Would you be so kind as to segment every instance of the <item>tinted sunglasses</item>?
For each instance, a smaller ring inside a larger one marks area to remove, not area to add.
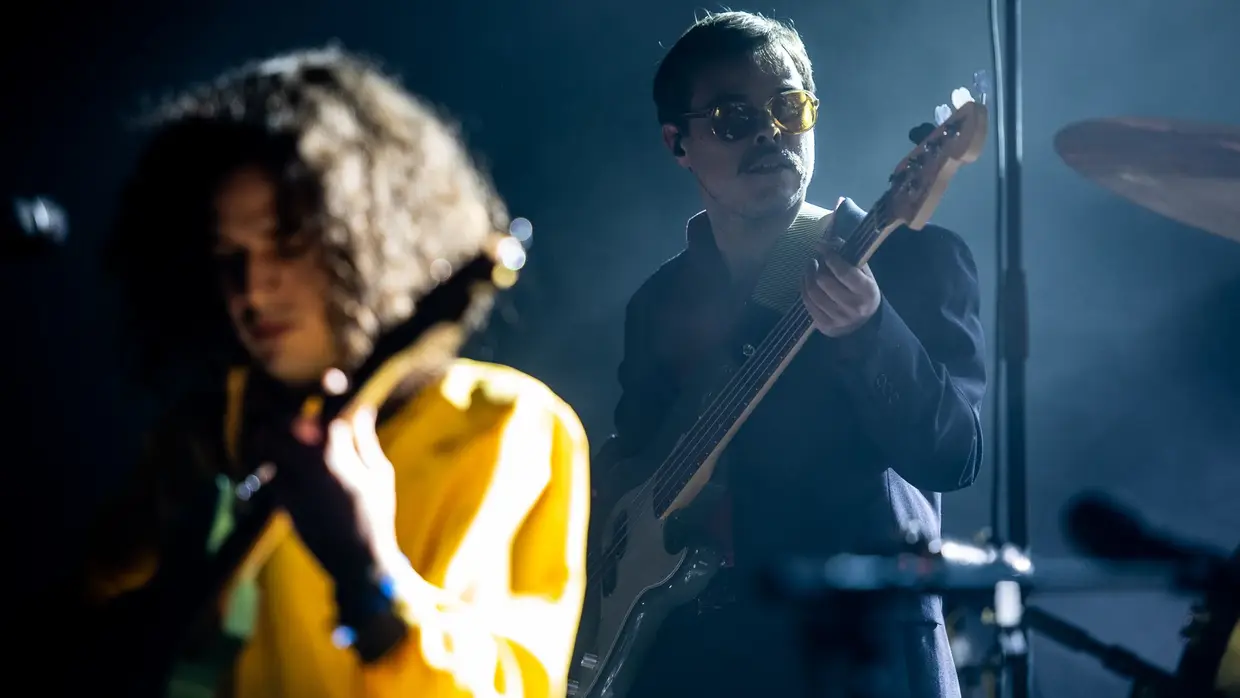
[[[713,133],[723,141],[735,141],[751,137],[772,123],[782,132],[793,135],[804,133],[813,128],[817,120],[819,101],[814,94],[806,90],[790,90],[776,95],[767,101],[763,107],[757,107],[746,102],[733,102],[721,104],[704,111],[686,113],[681,116],[686,119],[709,119]]]

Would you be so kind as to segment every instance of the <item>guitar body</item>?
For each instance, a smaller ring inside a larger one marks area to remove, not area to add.
[[[724,564],[724,554],[696,539],[677,514],[665,515],[676,489],[659,468],[691,435],[702,409],[716,394],[715,387],[724,385],[737,368],[732,362],[708,362],[699,373],[688,380],[663,429],[645,455],[609,465],[608,472],[628,482],[649,475],[610,502],[596,502],[590,528],[590,575],[569,677],[569,696],[596,698],[624,698],[632,684],[641,660],[653,643],[659,626],[674,610],[701,595]],[[722,494],[721,488],[698,489],[698,504],[708,508]]]
[[[585,696],[589,698],[621,698],[627,694],[635,679],[638,666],[654,641],[658,628],[675,609],[695,599],[706,589],[724,562],[723,555],[710,547],[694,546],[676,551],[668,551],[665,522],[656,515],[650,489],[643,485],[627,492],[611,510],[603,523],[602,550],[614,550],[615,559],[605,577],[589,585],[570,674],[570,696]]]

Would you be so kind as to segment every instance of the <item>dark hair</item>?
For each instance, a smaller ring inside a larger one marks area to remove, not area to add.
[[[654,79],[653,96],[660,123],[683,125],[681,116],[692,109],[690,103],[695,80],[703,69],[721,61],[755,55],[770,61],[781,50],[788,54],[808,90],[815,91],[811,64],[801,37],[791,25],[753,13],[730,11],[705,16],[694,23],[676,42],[660,62]]]
[[[354,366],[368,355],[379,332],[409,316],[417,299],[437,283],[431,263],[443,259],[454,268],[478,252],[490,234],[508,226],[502,204],[470,159],[456,132],[427,106],[366,61],[337,49],[293,52],[247,66],[168,101],[150,120],[154,131],[124,191],[108,249],[109,265],[118,277],[147,373],[215,357],[236,358],[240,349],[223,310],[218,273],[209,252],[215,237],[213,200],[222,181],[241,166],[262,166],[277,182],[281,244],[295,233],[318,245],[331,280],[329,307],[333,331],[347,365]]]

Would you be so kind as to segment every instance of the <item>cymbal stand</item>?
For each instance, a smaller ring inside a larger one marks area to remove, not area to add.
[[[1010,675],[1014,663],[1027,660],[1029,647],[1024,620],[1025,608],[1022,597],[1023,591],[1016,582],[1001,582],[996,585],[990,607],[986,610],[984,622],[994,627],[995,633],[980,668],[980,677],[986,685],[986,695],[990,698],[1000,698],[1004,690],[1004,678]]]

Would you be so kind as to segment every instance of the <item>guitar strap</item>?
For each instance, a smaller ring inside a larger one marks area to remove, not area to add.
[[[226,635],[243,640],[249,639],[256,619],[259,593],[256,577],[257,570],[271,553],[293,530],[285,514],[276,514],[222,595],[222,629]],[[249,372],[246,368],[233,367],[227,375],[223,438],[227,455],[233,464],[239,463],[242,435],[242,423],[245,412]],[[233,531],[236,521],[235,502],[235,483],[226,476],[220,475],[217,482],[220,492],[220,503],[215,523],[207,544],[209,552],[215,553]]]
[[[794,222],[776,242],[769,255],[750,298],[750,303],[783,314],[799,301],[801,279],[805,273],[807,261],[813,256],[813,249],[829,231],[844,238],[838,231],[847,231],[850,235],[865,216],[865,212],[850,199],[842,197],[835,212],[804,202]]]

